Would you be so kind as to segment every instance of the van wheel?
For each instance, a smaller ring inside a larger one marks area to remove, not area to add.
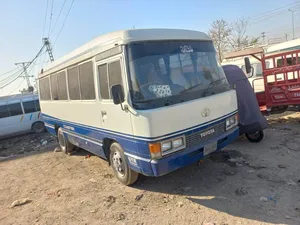
[[[257,131],[257,132],[249,134],[245,134],[248,140],[253,143],[257,143],[261,141],[264,137],[264,135],[263,131]]]
[[[73,152],[72,151],[74,147],[75,146],[68,141],[63,133],[62,128],[59,128],[58,131],[57,135],[58,137],[58,142],[63,153],[64,152],[66,154],[71,153],[69,152]]]
[[[110,162],[112,166],[115,175],[120,182],[125,185],[130,185],[136,182],[138,178],[138,173],[132,170],[131,169],[128,164],[124,154],[124,151],[121,146],[117,143],[113,143],[110,147]]]
[[[45,131],[45,126],[43,122],[37,122],[32,125],[32,131],[35,133],[39,133],[37,134],[42,133]]]

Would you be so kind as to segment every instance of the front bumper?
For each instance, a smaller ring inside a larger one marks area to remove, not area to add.
[[[200,160],[200,159],[204,157],[203,153],[203,149],[208,143],[216,141],[218,142],[217,151],[221,150],[223,148],[233,142],[239,135],[239,131],[238,127],[237,127],[215,138],[205,142],[203,142],[198,145],[193,147],[187,148],[179,152],[177,152],[169,156],[163,158],[159,160],[151,160],[150,162],[140,161],[139,164],[141,169],[142,170],[138,171],[147,176],[161,176],[196,162]]]

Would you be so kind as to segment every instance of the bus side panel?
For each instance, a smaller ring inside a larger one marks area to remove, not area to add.
[[[144,142],[140,142],[137,144],[137,140],[132,137],[133,136],[118,133],[106,130],[100,128],[92,127],[70,122],[57,119],[48,115],[43,114],[43,118],[46,127],[48,131],[52,134],[57,135],[55,128],[62,127],[64,132],[66,136],[70,142],[77,146],[93,153],[103,158],[107,158],[104,152],[103,147],[103,140],[107,138],[115,141],[119,143],[124,149],[126,155],[130,155],[137,156],[137,145],[138,145],[142,144],[145,148],[149,146]],[[137,171],[137,172],[141,172],[140,166],[138,163],[137,165],[131,164],[133,169]],[[143,159],[147,161],[150,161],[150,159]]]

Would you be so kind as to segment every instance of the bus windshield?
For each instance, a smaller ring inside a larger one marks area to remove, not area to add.
[[[144,42],[132,43],[126,46],[126,49],[129,67],[129,80],[130,92],[133,106],[137,109],[151,109],[179,103],[224,92],[230,90],[230,86],[227,81],[224,73],[217,59],[215,50],[211,41],[158,41],[154,42]]]

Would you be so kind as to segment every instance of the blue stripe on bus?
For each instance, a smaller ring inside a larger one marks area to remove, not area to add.
[[[147,137],[128,134],[96,127],[80,124],[63,120],[53,117],[50,116],[46,114],[42,114],[43,121],[47,121],[51,120],[56,121],[60,121],[60,123],[68,124],[70,126],[76,125],[76,126],[89,128],[90,129],[103,132],[107,134],[111,134],[133,139],[137,140],[152,141],[161,141],[161,140],[175,137],[189,131],[197,129],[201,130],[200,128],[206,127],[204,128],[206,128],[211,125],[215,124],[237,113],[237,110],[233,112],[218,118],[205,123],[199,124],[192,127],[181,130],[167,134],[159,136],[153,137]]]
[[[74,123],[53,118],[54,117],[45,116],[43,115],[44,122],[52,126],[49,130],[50,132],[55,134],[55,129],[52,129],[55,125],[60,127],[69,126],[74,128],[73,132],[79,135],[95,140],[103,141],[106,137],[107,138],[114,140],[121,144],[121,145],[127,153],[146,159],[150,159],[150,154],[148,148],[149,143],[153,142],[153,139],[149,138],[150,139],[140,139],[134,136],[126,135],[121,135],[116,132],[108,132],[104,129],[92,128],[88,126],[85,126]],[[231,115],[235,113],[230,113],[227,117],[223,117],[213,121],[212,123],[207,123],[198,128],[192,129],[184,129],[188,132],[180,133],[182,134],[188,135],[192,133],[207,129],[209,127],[224,121]],[[81,139],[80,143],[82,148],[89,150],[89,146],[85,146],[85,141],[84,143]],[[170,139],[168,135],[164,135],[158,141],[162,141],[166,139]],[[97,155],[101,153],[102,156],[104,152],[98,152]],[[98,150],[102,151],[102,147],[101,149]],[[47,125],[47,130],[49,127]]]

